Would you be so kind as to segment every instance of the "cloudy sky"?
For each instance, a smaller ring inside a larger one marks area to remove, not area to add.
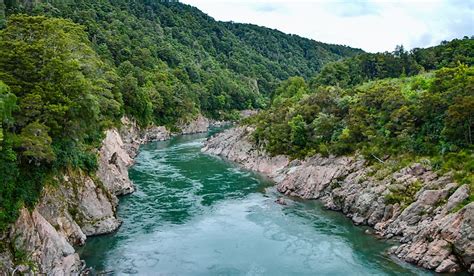
[[[190,0],[180,1],[197,7],[217,20],[250,23],[277,29],[287,33],[296,34],[324,42],[348,45],[371,52],[384,51],[393,51],[396,45],[403,44],[408,49],[435,45],[444,40],[474,35],[474,0],[402,0],[398,1],[368,0],[306,0]]]

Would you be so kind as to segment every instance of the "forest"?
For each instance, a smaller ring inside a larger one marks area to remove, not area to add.
[[[272,154],[286,154],[300,158],[318,153],[339,155],[359,152],[371,159],[384,160],[390,156],[406,160],[425,157],[440,170],[455,170],[460,181],[473,183],[474,73],[474,40],[470,38],[456,39],[431,48],[406,51],[400,45],[394,52],[371,54],[347,46],[326,44],[254,25],[216,21],[194,7],[170,1],[83,0],[79,1],[65,0],[33,1],[29,0],[0,0],[0,232],[15,220],[21,206],[34,207],[44,185],[58,185],[56,176],[64,170],[78,170],[93,175],[97,169],[97,150],[102,140],[104,130],[118,125],[122,116],[132,117],[142,127],[165,125],[171,129],[199,114],[215,119],[236,120],[241,109],[261,109],[260,114],[248,122],[256,124],[255,141]]]

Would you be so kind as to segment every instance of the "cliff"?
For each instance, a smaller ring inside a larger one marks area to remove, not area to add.
[[[400,241],[400,245],[393,247],[389,252],[403,260],[439,272],[456,272],[465,268],[474,273],[474,203],[462,205],[469,196],[469,186],[456,184],[449,175],[439,175],[428,167],[420,164],[414,164],[393,172],[381,170],[369,165],[363,158],[355,156],[325,157],[318,155],[302,160],[290,160],[285,156],[270,156],[263,151],[255,147],[251,140],[252,127],[239,127],[228,130],[209,139],[202,151],[221,156],[246,168],[268,175],[276,182],[277,188],[281,193],[306,199],[320,199],[328,209],[341,211],[357,225],[368,225],[374,228],[376,234],[387,239],[391,238]]]
[[[118,196],[129,194],[136,190],[128,175],[128,168],[134,163],[133,158],[137,155],[140,144],[149,142],[166,140],[171,137],[171,133],[164,127],[153,126],[146,129],[141,129],[132,121],[127,118],[122,118],[122,128],[107,130],[98,153],[98,170],[94,176],[78,170],[69,170],[55,177],[53,184],[48,185],[43,189],[41,198],[33,211],[23,208],[19,217],[6,236],[2,237],[0,249],[0,275],[8,275],[14,271],[30,274],[38,273],[49,275],[79,275],[86,267],[72,246],[83,245],[89,236],[111,233],[120,227],[121,222],[116,213],[116,209],[119,201]],[[200,115],[196,120],[181,126],[184,134],[207,131],[210,122]]]

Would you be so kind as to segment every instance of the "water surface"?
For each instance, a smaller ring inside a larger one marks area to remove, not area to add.
[[[390,245],[364,233],[363,228],[353,226],[350,220],[339,213],[325,210],[316,202],[285,198],[288,205],[284,206],[274,203],[279,196],[268,179],[248,171],[242,170],[233,164],[199,152],[207,134],[176,137],[169,141],[153,143],[142,146],[135,165],[130,169],[130,176],[138,188],[134,194],[121,198],[118,213],[124,224],[116,233],[88,239],[86,246],[79,250],[82,258],[97,271],[105,271],[115,275],[337,275],[420,275],[428,272],[392,259],[384,253]]]

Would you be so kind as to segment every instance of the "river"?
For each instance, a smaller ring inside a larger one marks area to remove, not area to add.
[[[287,205],[280,205],[274,202],[280,196],[269,180],[216,157],[201,153],[200,149],[208,134],[175,137],[171,140],[143,145],[134,165],[129,172],[137,188],[136,193],[121,198],[117,214],[124,221],[120,229],[112,234],[89,238],[85,246],[78,250],[82,258],[97,271],[108,272],[114,275],[337,275],[422,275],[430,273],[390,258],[384,252],[391,245],[365,233],[365,228],[354,226],[351,221],[340,213],[324,210],[318,202],[286,198]]]

